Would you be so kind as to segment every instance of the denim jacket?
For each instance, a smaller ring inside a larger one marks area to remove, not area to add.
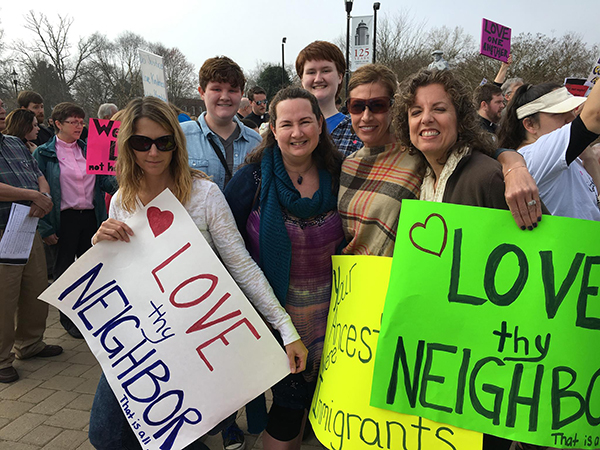
[[[205,119],[206,111],[199,118],[197,122],[193,121],[184,122],[180,124],[186,137],[187,145],[189,166],[194,169],[201,170],[211,177],[214,182],[223,190],[226,172],[221,162],[215,152],[208,139],[215,143],[225,157],[225,150],[217,134],[210,129]],[[242,124],[236,116],[232,120],[240,126],[240,134],[233,144],[234,152],[233,158],[234,162],[234,175],[238,168],[248,154],[261,143],[261,138],[259,134]]]

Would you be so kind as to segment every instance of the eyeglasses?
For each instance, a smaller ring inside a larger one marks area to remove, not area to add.
[[[390,108],[393,104],[393,99],[388,97],[376,97],[371,99],[349,98],[346,103],[348,110],[351,114],[359,114],[365,111],[365,108],[369,108],[370,111],[375,114],[384,113],[388,112]]]
[[[65,120],[61,122],[64,123],[66,123],[72,125],[76,127],[82,127],[84,126],[84,122],[83,120],[75,121],[71,121]]]
[[[138,135],[132,135],[128,141],[130,146],[136,151],[146,152],[150,150],[153,144],[155,145],[158,150],[163,152],[167,152],[175,150],[176,145],[174,135],[167,135],[160,137],[156,139],[152,139],[146,136]]]
[[[263,100],[259,101],[255,101],[256,104],[260,106],[260,105],[264,104],[267,105],[268,103],[268,101],[266,100]]]

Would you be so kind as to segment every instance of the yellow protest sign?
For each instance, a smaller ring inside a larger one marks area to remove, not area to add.
[[[376,347],[391,267],[392,258],[368,256],[333,256],[333,287],[322,359],[316,391],[309,415],[315,434],[322,444],[331,450],[390,449],[418,450],[430,449],[480,450],[482,446],[482,434],[416,417],[369,406]]]

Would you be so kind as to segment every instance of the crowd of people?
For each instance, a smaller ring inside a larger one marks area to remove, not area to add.
[[[600,133],[600,88],[593,88],[587,97],[575,97],[559,84],[530,85],[518,78],[506,79],[509,63],[502,65],[494,83],[485,83],[473,92],[454,70],[424,69],[401,81],[383,64],[367,64],[356,70],[350,79],[343,113],[337,107],[346,68],[343,53],[330,42],[315,41],[300,51],[295,65],[300,85],[282,89],[268,102],[265,90],[255,86],[243,97],[246,78],[236,62],[224,56],[207,59],[200,69],[198,90],[207,110],[195,120],[152,96],[133,100],[121,111],[113,104],[101,105],[97,117],[119,119],[117,177],[86,174],[85,111],[71,102],[60,103],[53,108],[50,122],[54,132],[45,126],[43,99],[31,90],[19,94],[19,108],[8,114],[0,104],[0,235],[6,227],[12,201],[31,205],[31,215],[41,219],[28,262],[20,266],[0,264],[0,280],[6,293],[0,303],[0,383],[14,382],[19,378],[11,362],[16,358],[49,357],[62,353],[62,348],[42,342],[48,307],[36,297],[92,245],[100,241],[128,241],[134,233],[125,221],[169,187],[252,303],[272,327],[289,358],[291,374],[273,387],[273,405],[267,413],[263,396],[246,405],[249,432],[262,433],[265,450],[300,449],[315,385],[325,336],[331,286],[331,256],[336,254],[392,256],[403,198],[510,210],[518,227],[524,230],[539,226],[543,213],[599,221],[600,148],[594,144]],[[140,448],[103,374],[100,380],[90,417],[90,442],[98,449]],[[222,433],[224,450],[243,450],[245,440],[233,414],[212,431]],[[508,449],[513,442],[486,434],[483,449]],[[67,316],[61,316],[61,324],[75,338],[83,337]],[[200,439],[187,448],[206,449]],[[112,195],[107,213],[106,197]]]

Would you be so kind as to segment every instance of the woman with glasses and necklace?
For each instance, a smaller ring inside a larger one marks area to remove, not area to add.
[[[269,129],[260,146],[246,157],[246,165],[238,170],[226,188],[225,194],[250,253],[259,264],[273,288],[278,299],[291,317],[309,351],[306,371],[286,377],[272,388],[273,401],[262,438],[264,450],[298,450],[301,446],[304,426],[316,385],[326,329],[331,292],[331,258],[343,241],[341,222],[336,210],[336,195],[342,156],[331,141],[316,97],[302,88],[290,87],[278,91],[271,103]]]
[[[131,101],[123,113],[118,139],[119,152],[117,162],[119,189],[110,203],[110,218],[103,222],[93,239],[94,244],[104,240],[129,242],[133,232],[124,222],[138,210],[149,203],[165,189],[169,188],[185,208],[198,228],[244,293],[271,326],[280,333],[290,362],[290,369],[293,374],[305,369],[307,352],[289,316],[281,306],[267,280],[246,249],[244,242],[237,229],[233,215],[219,187],[203,173],[189,167],[185,138],[175,114],[166,103],[154,97],[146,97]],[[91,413],[89,435],[90,441],[95,448],[105,450],[135,449],[141,448],[117,400],[103,375],[97,389]],[[186,449],[208,449],[200,440],[189,445]],[[225,419],[223,426],[229,425]]]
[[[106,216],[105,191],[111,194],[116,191],[116,182],[113,176],[98,176],[86,173],[86,143],[80,139],[84,126],[85,111],[73,103],[65,102],[57,105],[52,112],[52,119],[57,134],[51,140],[37,148],[33,155],[50,186],[50,192],[53,202],[53,210],[40,221],[40,232],[45,244],[58,246],[56,261],[53,273],[55,279],[61,276],[71,264],[91,247],[91,239]],[[71,336],[82,339],[82,335],[66,315],[61,313],[60,322]]]

